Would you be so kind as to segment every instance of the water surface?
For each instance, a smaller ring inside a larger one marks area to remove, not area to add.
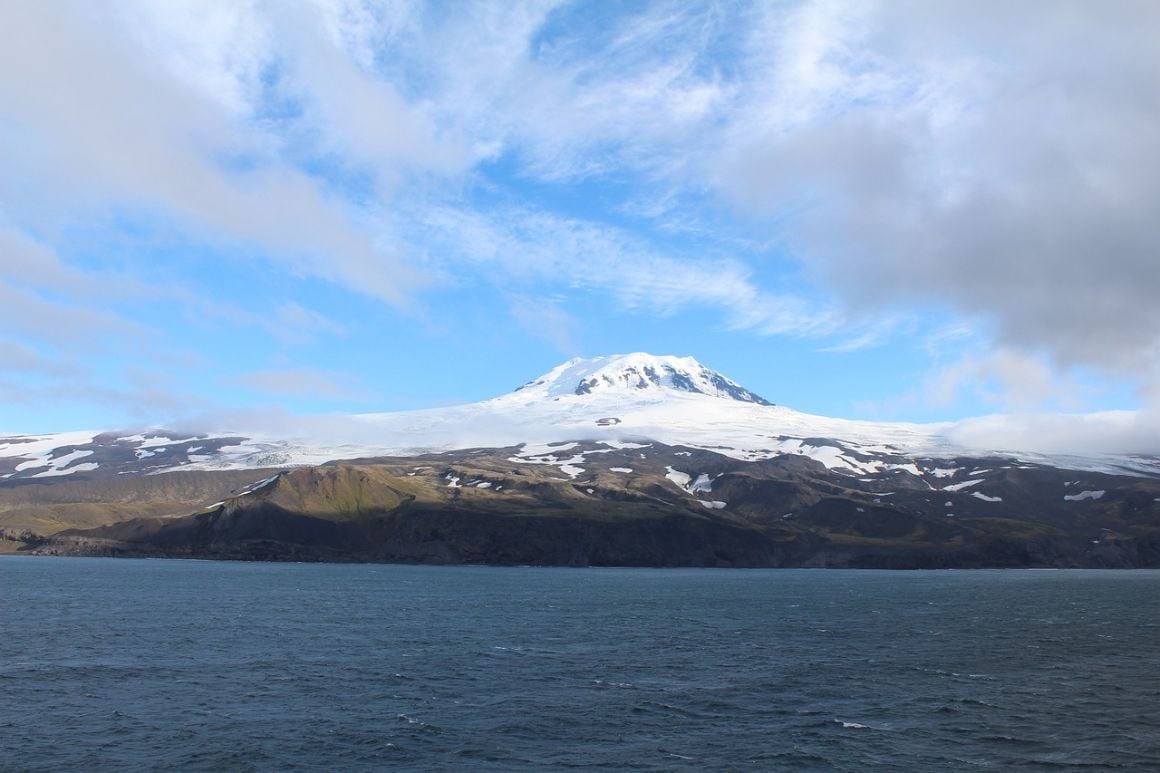
[[[564,569],[295,564],[0,557],[0,770],[544,769],[549,767],[791,770],[1160,769],[1160,571],[953,571]]]

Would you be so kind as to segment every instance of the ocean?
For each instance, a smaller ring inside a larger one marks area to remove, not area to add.
[[[0,557],[0,771],[542,770],[546,769],[920,771],[945,770],[1160,770],[1160,571],[914,571],[493,568]]]

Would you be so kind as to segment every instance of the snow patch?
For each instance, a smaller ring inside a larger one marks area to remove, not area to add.
[[[52,457],[53,450],[49,450],[48,455],[28,460],[15,466],[14,470],[18,472],[45,467],[49,469],[31,476],[35,478],[52,477],[93,470],[99,467],[98,463],[85,463],[68,466],[73,462],[92,455],[94,452],[90,450],[76,450],[58,457]]]
[[[235,496],[240,496],[249,495],[260,491],[276,482],[280,478],[280,474],[263,479],[247,486],[242,490],[238,492]]]
[[[814,446],[796,438],[784,438],[779,440],[774,449],[766,451],[760,455],[754,455],[754,458],[768,458],[782,454],[793,454],[805,456],[821,463],[828,469],[846,471],[857,474],[875,473],[883,469],[884,464],[880,461],[861,462],[846,455],[844,449],[829,445]]]
[[[560,443],[549,443],[525,443],[517,454],[520,457],[541,457],[551,455],[554,457],[554,452],[570,451],[580,444],[576,442]]]
[[[1104,496],[1106,492],[1103,490],[1085,490],[1078,494],[1072,495],[1064,495],[1063,499],[1066,501],[1098,500]]]
[[[99,464],[95,463],[81,463],[65,469],[54,467],[50,469],[31,476],[33,478],[43,478],[69,475],[78,472],[84,472],[98,469]]]
[[[139,442],[139,448],[150,448],[170,445],[184,441],[172,438],[167,436],[154,434],[155,435],[139,435],[122,438],[122,440],[135,441]]]
[[[34,468],[48,466],[58,469],[62,469],[68,466],[72,462],[91,455],[95,452],[89,450],[79,450],[57,457],[38,458],[20,464],[15,467],[16,472]]]
[[[612,440],[604,440],[600,442],[614,450],[633,450],[651,447],[653,443],[642,443]]]
[[[712,489],[712,480],[708,474],[700,474],[689,488],[689,491],[696,493],[702,492],[707,493],[711,493]]]

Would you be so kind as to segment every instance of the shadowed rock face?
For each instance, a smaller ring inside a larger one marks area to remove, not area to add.
[[[257,560],[365,561],[565,565],[714,566],[812,566],[900,568],[1001,566],[1106,567],[1160,566],[1160,483],[1151,479],[1012,464],[1008,459],[915,460],[913,472],[895,469],[857,476],[840,473],[799,455],[749,463],[704,450],[656,445],[617,450],[598,444],[566,444],[556,456],[510,448],[355,461],[292,469],[251,480],[218,500],[174,500],[182,514],[148,518],[110,518],[103,526],[14,538],[27,549],[41,554],[194,557]],[[185,490],[209,493],[219,473],[190,473]]]

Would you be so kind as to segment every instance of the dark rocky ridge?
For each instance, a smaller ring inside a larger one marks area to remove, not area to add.
[[[27,550],[41,554],[188,557],[258,560],[362,561],[560,565],[719,566],[809,566],[904,568],[963,567],[1160,567],[1160,482],[1147,478],[1063,470],[1000,459],[914,460],[923,476],[896,469],[858,477],[833,471],[808,458],[790,455],[749,463],[708,451],[652,445],[641,451],[588,447],[584,473],[565,479],[558,468],[515,456],[519,449],[482,449],[409,458],[358,460],[290,470],[208,509],[205,500],[184,502],[184,516],[123,519],[94,528],[22,537]],[[672,470],[683,471],[712,491],[668,478]],[[938,467],[956,470],[935,477],[924,472]],[[212,481],[216,473],[182,473]]]

